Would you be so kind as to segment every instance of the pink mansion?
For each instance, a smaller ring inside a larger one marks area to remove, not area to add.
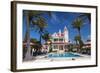
[[[68,47],[67,49],[69,43],[69,39],[68,30],[66,26],[65,26],[63,31],[59,30],[59,32],[54,32],[51,36],[51,40],[52,44],[51,45],[52,51],[61,52],[68,51]],[[50,47],[47,48],[50,49]]]

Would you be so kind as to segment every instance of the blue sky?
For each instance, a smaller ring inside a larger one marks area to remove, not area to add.
[[[59,30],[60,29],[61,29],[62,33],[65,26],[66,26],[69,32],[69,40],[72,41],[74,40],[74,38],[78,33],[76,29],[73,29],[71,23],[72,25],[72,22],[82,13],[68,12],[51,12],[51,17],[47,16],[49,15],[47,14],[46,13],[41,15],[45,18],[46,22],[48,25],[46,28],[47,31],[51,34],[55,33],[53,32],[58,32]],[[88,19],[86,17],[86,21],[84,21],[84,25],[81,29],[81,33],[83,41],[85,41],[89,38],[91,31],[90,32],[91,28],[91,24],[90,24]],[[39,40],[39,35],[40,37],[39,33],[34,30],[30,30],[30,36],[31,38],[35,38]],[[24,39],[26,28],[26,18],[23,14],[23,37]]]

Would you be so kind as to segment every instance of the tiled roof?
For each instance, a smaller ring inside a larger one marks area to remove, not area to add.
[[[51,44],[68,44],[70,43],[64,42],[54,42]]]

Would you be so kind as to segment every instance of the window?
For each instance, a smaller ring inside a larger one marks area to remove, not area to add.
[[[58,49],[58,46],[56,45],[54,45],[54,49]]]
[[[58,42],[63,42],[63,38],[62,38],[58,40],[60,41]]]
[[[64,48],[67,49],[68,47],[66,44]]]
[[[54,42],[57,42],[58,40],[59,39],[54,39]]]
[[[63,50],[63,45],[60,45],[59,48],[59,50]]]

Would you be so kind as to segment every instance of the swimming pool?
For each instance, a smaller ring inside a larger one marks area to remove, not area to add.
[[[67,52],[63,53],[53,53],[48,55],[49,58],[62,58],[75,57],[79,57],[81,56],[76,54],[70,53],[65,53]]]

